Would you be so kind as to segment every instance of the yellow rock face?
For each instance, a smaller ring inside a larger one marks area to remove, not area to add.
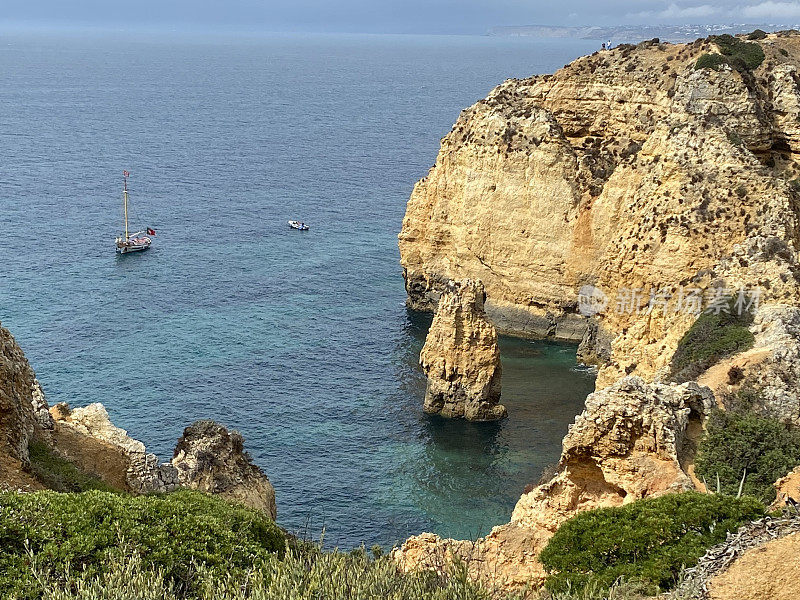
[[[788,245],[793,255],[798,238],[796,174],[800,134],[800,94],[795,77],[800,64],[800,38],[771,36],[762,42],[767,58],[754,74],[693,68],[699,55],[717,50],[710,42],[681,45],[641,45],[581,58],[554,74],[504,82],[485,99],[465,110],[443,142],[435,165],[412,193],[398,241],[411,307],[432,310],[446,279],[466,277],[483,280],[488,295],[487,312],[500,331],[526,335],[545,335],[578,340],[586,332],[586,320],[577,309],[578,290],[591,284],[607,295],[608,306],[596,316],[601,342],[610,348],[597,382],[599,389],[630,373],[653,379],[667,366],[677,343],[696,316],[675,310],[647,309],[652,293],[659,292],[674,299],[688,286],[702,292],[721,282],[729,288],[762,286],[762,301],[795,303],[799,295],[794,274],[787,275],[786,259],[753,255],[752,247],[767,240]],[[638,304],[628,301],[631,289],[638,295]]]
[[[753,351],[729,364],[745,371],[775,415],[800,424],[797,384],[800,379],[800,164],[800,35],[772,34],[760,42],[766,60],[754,71],[694,69],[699,56],[719,51],[708,39],[685,45],[643,43],[581,58],[554,74],[507,81],[463,113],[443,141],[435,166],[414,188],[398,240],[410,306],[431,311],[449,278],[474,278],[485,283],[487,313],[499,330],[516,334],[582,340],[579,356],[599,365],[597,389],[567,435],[556,476],[522,495],[509,522],[475,543],[442,539],[429,533],[409,539],[394,555],[405,568],[432,567],[453,554],[469,558],[471,574],[509,588],[540,584],[546,575],[536,557],[558,526],[579,511],[693,487],[692,472],[693,450],[705,411],[715,402],[710,389],[665,383],[677,345],[698,315],[687,307],[693,293],[705,309],[717,289],[728,294],[741,290],[757,293]],[[728,373],[719,369],[702,379],[716,390],[729,390]],[[593,298],[587,313],[585,297]]]

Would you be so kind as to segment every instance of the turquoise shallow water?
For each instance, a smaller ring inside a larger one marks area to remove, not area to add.
[[[594,47],[595,43],[468,37],[358,36],[278,36],[246,39],[109,36],[3,36],[0,41],[0,320],[18,337],[52,402],[105,403],[114,420],[166,460],[185,425],[197,418],[213,418],[242,431],[255,461],[268,472],[277,490],[280,524],[317,535],[323,526],[330,545],[389,544],[426,529],[448,536],[474,536],[507,519],[522,489],[559,455],[560,441],[593,384],[592,376],[575,368],[574,346],[503,338],[504,400],[511,417],[502,423],[477,425],[426,417],[420,412],[425,382],[416,364],[429,318],[406,312],[396,239],[410,189],[433,163],[439,142],[461,111],[506,77],[551,71]],[[134,218],[159,230],[152,251],[115,258],[112,243],[120,223],[121,170],[130,169]],[[289,231],[288,218],[310,222],[310,232]]]

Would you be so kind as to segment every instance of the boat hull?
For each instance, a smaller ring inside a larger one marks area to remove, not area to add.
[[[142,238],[132,238],[126,241],[124,238],[118,238],[115,243],[116,247],[116,252],[119,254],[125,254],[144,251],[149,249],[151,244],[151,239],[146,237]]]
[[[136,252],[147,251],[150,247],[150,245],[141,245],[143,246],[136,245],[138,246],[118,247],[116,249],[117,254],[126,254]]]

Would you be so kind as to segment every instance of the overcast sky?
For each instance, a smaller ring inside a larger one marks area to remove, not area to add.
[[[29,25],[185,29],[234,29],[256,31],[317,31],[417,33],[483,33],[494,25],[553,25],[687,23],[784,23],[800,21],[800,0],[741,1],[737,0],[681,0],[669,1],[647,0],[566,0],[541,2],[530,0],[0,0],[0,23]]]

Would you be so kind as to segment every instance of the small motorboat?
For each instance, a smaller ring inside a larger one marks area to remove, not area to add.
[[[291,228],[302,231],[306,231],[309,230],[309,226],[302,222],[291,220],[287,222]]]

